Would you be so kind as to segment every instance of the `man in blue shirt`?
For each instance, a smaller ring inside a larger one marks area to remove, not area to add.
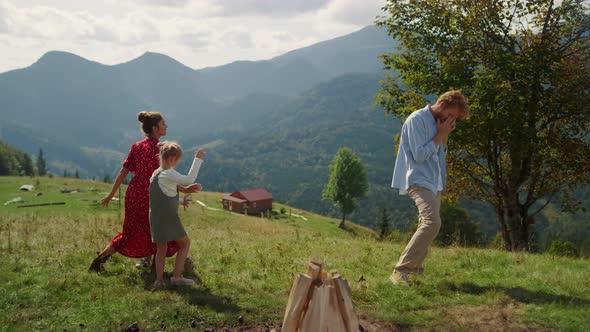
[[[450,133],[454,130],[457,118],[469,118],[469,108],[467,98],[458,91],[448,91],[440,96],[435,105],[429,105],[412,113],[403,124],[400,137],[400,143],[393,175],[392,187],[398,189],[402,195],[407,194],[415,203],[419,211],[420,224],[401,256],[390,278],[394,284],[407,285],[409,273],[421,274],[423,270],[423,263],[431,243],[437,235],[441,226],[440,210],[441,194],[445,189],[446,183],[446,167],[447,141]]]

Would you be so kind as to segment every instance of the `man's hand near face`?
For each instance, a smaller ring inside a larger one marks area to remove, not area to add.
[[[445,148],[448,140],[448,137],[453,130],[455,129],[456,125],[456,119],[452,117],[448,117],[445,121],[438,119],[436,125],[437,129],[437,133],[434,138],[434,142],[437,147],[442,143]]]

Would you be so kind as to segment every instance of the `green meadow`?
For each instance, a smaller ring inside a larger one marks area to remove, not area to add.
[[[447,331],[517,331],[540,330],[583,331],[590,327],[590,264],[588,260],[470,248],[433,248],[426,263],[426,272],[409,287],[396,287],[388,282],[388,277],[405,243],[378,241],[371,230],[348,223],[348,231],[337,228],[339,221],[278,204],[274,206],[304,217],[287,216],[277,219],[250,217],[207,208],[195,203],[186,211],[181,211],[181,217],[192,241],[191,253],[199,283],[189,288],[172,288],[155,292],[148,290],[155,277],[151,273],[134,267],[136,260],[117,255],[106,264],[106,272],[98,274],[86,272],[91,259],[121,230],[123,211],[116,200],[106,210],[95,203],[109,191],[110,184],[65,178],[0,177],[0,204],[19,196],[25,201],[0,207],[0,331],[48,330],[53,331],[120,331],[136,321],[142,330],[190,331],[250,331],[279,330],[294,275],[304,272],[310,257],[321,256],[328,269],[338,271],[349,283],[357,313],[364,328],[370,331],[428,330]],[[204,192],[191,196],[212,208],[220,209],[220,194]],[[48,202],[66,202],[62,205],[17,208],[22,205]],[[37,186],[33,192],[18,191],[23,183]],[[61,189],[80,189],[79,193],[62,193]],[[173,260],[168,259],[167,271],[171,271]]]

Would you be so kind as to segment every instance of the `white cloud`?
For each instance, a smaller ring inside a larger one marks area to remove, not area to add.
[[[129,61],[147,51],[164,53],[191,67],[196,68],[219,65],[238,60],[250,60],[267,59],[297,48],[352,32],[372,23],[375,16],[379,14],[380,0],[300,0],[285,1],[265,0],[106,0],[98,2],[81,2],[77,0],[57,0],[49,2],[38,0],[0,0],[0,44],[3,50],[0,59],[0,72],[29,65],[50,49],[68,51],[101,63],[112,64]]]
[[[179,36],[179,40],[186,45],[192,49],[197,50],[205,48],[209,45],[210,41],[211,34],[206,32],[192,32],[188,33],[184,33]]]
[[[219,14],[228,16],[254,14],[267,15],[296,15],[302,13],[315,11],[324,7],[332,0],[287,0],[283,1],[271,0],[224,0],[222,1],[210,1],[217,9]]]
[[[54,8],[42,6],[24,9],[15,7],[5,6],[4,10],[8,15],[9,24],[6,30],[11,36],[25,38],[33,38],[47,40],[58,40],[85,41],[92,40],[132,45],[149,43],[160,40],[161,33],[157,22],[149,16],[139,12],[132,12],[118,18],[113,16],[96,16],[86,12],[70,12]]]
[[[162,34],[159,23],[151,17],[139,12],[134,12],[124,17],[120,22],[117,29],[120,36],[120,41],[126,44],[132,45],[147,44],[160,40]]]
[[[142,0],[147,4],[162,6],[181,7],[187,6],[186,5],[191,1],[189,0]]]
[[[221,38],[231,47],[236,47],[242,49],[246,49],[254,47],[254,43],[251,37],[250,33],[243,31],[231,31],[224,34]]]
[[[108,30],[107,25],[102,25],[91,16],[86,13],[80,12],[71,13],[48,7],[36,7],[27,9],[23,9],[8,5],[3,5],[0,9],[3,15],[6,26],[5,33],[9,33],[12,37],[27,38],[34,38],[47,40],[58,39],[69,39],[74,40],[84,38],[94,38],[95,35],[101,39],[104,39],[109,36],[113,37],[113,32]]]
[[[385,0],[339,0],[331,3],[324,11],[335,20],[348,24],[357,25],[363,25],[365,26],[374,23],[376,16],[381,15],[381,9],[385,4]]]
[[[7,16],[8,14],[6,9],[2,5],[2,3],[0,3],[0,33],[4,33],[8,32],[8,27]]]

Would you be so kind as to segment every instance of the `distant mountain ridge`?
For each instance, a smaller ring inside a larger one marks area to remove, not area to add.
[[[141,137],[137,130],[136,113],[141,110],[154,109],[164,113],[176,137],[190,137],[230,130],[239,130],[259,121],[263,113],[279,107],[290,96],[295,96],[319,83],[353,72],[378,72],[380,68],[379,53],[393,49],[393,43],[383,30],[370,26],[351,34],[305,47],[268,60],[256,61],[240,61],[221,66],[195,70],[166,55],[150,52],[124,63],[113,65],[104,65],[67,52],[52,51],[45,54],[31,66],[0,74],[0,110],[3,120],[0,124],[0,138],[32,154],[41,146],[47,148],[49,159],[72,160],[70,164],[81,168],[82,174],[92,175],[99,169],[104,170],[99,157],[95,162],[80,158],[71,158],[75,151],[83,147],[112,149],[124,153],[131,142]]]
[[[81,177],[114,177],[131,143],[142,138],[136,116],[137,111],[150,109],[162,111],[170,127],[167,138],[180,141],[187,150],[204,144],[210,153],[202,178],[207,187],[225,191],[251,186],[263,186],[273,190],[282,200],[323,212],[331,212],[333,208],[318,197],[328,164],[338,147],[348,144],[370,165],[369,176],[375,187],[371,194],[381,203],[386,196],[381,177],[388,176],[393,146],[391,141],[396,129],[394,118],[388,118],[373,106],[381,69],[380,54],[394,49],[396,43],[383,31],[371,26],[350,34],[293,51],[268,60],[235,62],[221,66],[195,70],[166,55],[150,52],[124,63],[113,65],[105,65],[66,52],[50,51],[29,67],[0,74],[0,110],[3,120],[0,124],[0,138],[30,153],[35,153],[43,147],[50,171],[56,174],[80,172]],[[372,214],[375,207],[364,202],[362,210],[358,215],[364,218]]]

